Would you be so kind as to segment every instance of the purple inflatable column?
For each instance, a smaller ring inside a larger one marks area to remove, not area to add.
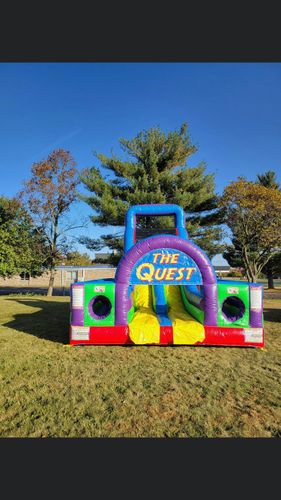
[[[217,284],[204,284],[205,298],[204,325],[209,326],[217,326],[217,313],[218,309],[217,288]]]
[[[250,326],[253,327],[260,328],[258,327],[263,327],[263,309],[262,305],[263,287],[259,285],[249,285],[250,301]]]
[[[119,306],[117,308],[116,306],[115,315],[115,324],[118,325],[127,325],[128,323],[127,319],[128,313],[132,305],[131,302],[130,298],[128,296],[128,286],[124,283],[116,283],[116,287],[115,289],[116,293],[116,297],[118,296],[120,300],[118,302]]]
[[[71,324],[75,326],[83,326],[84,324],[84,285],[72,285],[71,290]]]
[[[128,321],[128,312],[132,305],[131,299],[128,295],[128,286],[130,279],[131,270],[133,265],[133,261],[128,257],[129,253],[123,256],[118,266],[116,274],[116,283],[115,292],[116,296],[115,309],[115,325],[127,325]],[[132,252],[134,256],[136,251],[135,248],[137,247],[133,247]]]

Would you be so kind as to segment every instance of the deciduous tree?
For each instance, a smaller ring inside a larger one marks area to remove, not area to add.
[[[18,199],[0,196],[0,276],[5,277],[9,277],[17,274],[26,273],[32,276],[40,275],[47,266],[46,255],[45,255],[47,243],[43,233],[39,231],[33,224],[31,218],[27,212],[22,206]]]
[[[79,179],[75,161],[70,153],[62,149],[58,149],[49,154],[47,158],[39,162],[32,165],[31,172],[32,172],[31,179],[25,182],[25,187],[21,194],[33,218],[35,224],[44,234],[48,242],[48,267],[50,271],[50,277],[47,295],[52,295],[55,275],[55,266],[60,260],[62,254],[65,254],[67,247],[67,232],[76,226],[72,224],[66,224],[64,217],[68,212],[71,205],[76,199],[76,189]]]
[[[273,256],[267,263],[261,271],[266,275],[268,282],[268,289],[274,289],[274,276],[281,273],[281,252],[278,254]],[[274,189],[280,189],[280,185],[277,179],[276,172],[270,170],[262,174],[257,175],[258,182],[262,185]]]
[[[246,274],[249,281],[256,281],[259,274],[270,259],[272,257],[279,252],[281,243],[281,193],[279,190],[266,187],[256,183],[247,181],[243,178],[239,178],[237,182],[233,182],[225,188],[223,195],[220,201],[220,205],[224,210],[225,221],[231,230],[235,244],[234,249],[233,258],[239,259],[239,255],[241,255]]]

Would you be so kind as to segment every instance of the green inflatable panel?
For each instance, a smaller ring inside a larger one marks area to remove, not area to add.
[[[249,295],[249,285],[247,284],[230,281],[226,283],[218,283],[218,325],[226,327],[249,327],[249,310],[250,306]]]
[[[115,323],[115,284],[116,283],[104,280],[97,281],[85,282],[84,318],[84,326],[113,326]]]

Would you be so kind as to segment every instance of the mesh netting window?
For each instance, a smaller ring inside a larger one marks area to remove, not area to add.
[[[175,226],[175,219],[173,215],[169,216],[137,216],[136,221],[136,240],[138,241],[145,238],[159,234],[169,234],[176,235],[177,233]]]

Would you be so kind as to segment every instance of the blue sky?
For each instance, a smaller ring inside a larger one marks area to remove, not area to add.
[[[0,149],[1,193],[10,196],[15,195],[20,188],[23,180],[29,178],[31,163],[42,160],[52,150],[59,147],[70,150],[77,162],[78,169],[96,164],[92,151],[108,154],[113,150],[119,153],[119,137],[132,138],[141,130],[157,125],[166,131],[176,129],[186,120],[193,141],[198,147],[198,152],[189,160],[190,167],[204,160],[207,164],[207,172],[215,173],[217,192],[221,193],[226,184],[241,174],[253,180],[257,173],[270,169],[275,169],[281,182],[281,63],[275,63],[7,63],[1,63],[0,68]],[[71,215],[77,219],[91,215],[91,209],[82,202],[73,207]],[[86,233],[94,237],[107,232],[106,228],[100,229],[90,224]],[[82,251],[86,251],[85,247],[77,246]],[[220,257],[214,262],[221,263]]]

